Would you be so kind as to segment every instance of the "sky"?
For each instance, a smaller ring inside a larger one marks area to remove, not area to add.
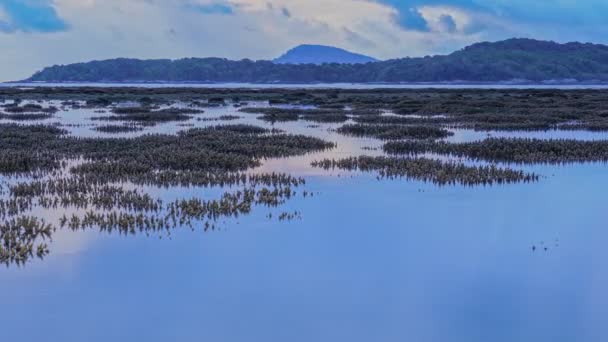
[[[382,59],[440,54],[445,54],[479,41],[495,41],[515,37],[525,37],[562,42],[573,41],[608,43],[608,20],[604,19],[608,11],[608,0],[323,0],[0,0],[0,81],[24,79],[45,66],[120,57],[142,58],[223,57],[234,59],[271,59],[299,44],[322,44],[336,46]]]

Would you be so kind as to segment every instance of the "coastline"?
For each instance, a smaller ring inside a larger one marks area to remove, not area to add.
[[[231,82],[179,82],[157,81],[152,82],[144,81],[103,82],[38,82],[12,81],[0,83],[0,87],[11,88],[33,87],[37,88],[54,87],[89,87],[93,88],[130,87],[153,88],[185,88],[252,89],[563,89],[567,90],[574,89],[608,89],[608,82],[596,82],[592,81],[586,82],[549,81],[541,82],[510,81],[498,82],[430,82],[408,83],[278,83],[253,83]]]

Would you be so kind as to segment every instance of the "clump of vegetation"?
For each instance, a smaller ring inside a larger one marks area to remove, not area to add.
[[[266,115],[281,114],[290,114],[298,116],[304,111],[303,109],[293,108],[266,107],[244,107],[239,109],[239,113],[240,112],[251,114],[262,114]]]
[[[328,114],[310,114],[302,115],[301,118],[302,120],[320,123],[341,123],[346,121],[350,118],[346,114],[342,113],[330,113]]]
[[[241,117],[236,115],[222,115],[218,117],[219,122],[220,121],[231,121],[241,119]]]
[[[52,126],[32,125],[5,124],[0,126],[0,174],[10,174],[29,173],[38,170],[46,170],[57,169],[62,166],[61,157],[45,150],[43,142],[52,141],[59,138],[68,131]]]
[[[133,122],[154,123],[158,123],[178,121],[185,121],[190,120],[192,116],[185,114],[182,110],[167,109],[152,111],[146,108],[140,112],[140,108],[116,108],[113,112],[119,115],[95,117],[92,120],[115,121]]]
[[[387,157],[382,156],[378,157],[361,156],[336,160],[328,159],[313,162],[312,166],[327,169],[339,169],[353,171],[358,170],[367,172],[376,171],[382,178],[404,178],[434,183],[440,185],[456,184],[469,185],[483,185],[502,184],[520,182],[530,182],[538,180],[537,175],[507,168],[501,168],[494,166],[467,166],[461,163],[451,162],[446,162],[424,158],[409,158]]]
[[[93,117],[92,120],[107,121],[116,121],[131,122],[143,124],[152,125],[159,123],[179,121],[187,121],[192,118],[191,114],[199,114],[204,112],[201,110],[190,108],[170,108],[160,109],[153,107],[118,107],[112,109],[113,116],[103,116]]]
[[[363,115],[352,118],[354,122],[362,124],[383,124],[402,125],[424,123],[433,123],[429,121],[431,119],[417,120],[413,120],[411,118],[400,116],[390,115],[392,116],[384,115]]]
[[[261,158],[290,156],[333,147],[334,145],[316,138],[278,133],[259,127],[247,125],[230,125],[191,129],[174,135],[146,135],[132,139],[120,138],[78,138],[60,135],[65,132],[57,128],[37,126],[1,125],[0,134],[0,154],[0,172],[34,172],[38,170],[58,169],[62,160],[82,158],[92,163],[109,164],[116,164],[116,170],[128,170],[154,172],[159,170],[226,171],[236,171],[259,165]]]
[[[0,119],[5,119],[15,121],[30,121],[45,120],[53,117],[53,114],[47,113],[23,113],[19,114],[0,114]]]
[[[446,154],[480,160],[495,162],[538,163],[568,163],[579,162],[608,161],[608,141],[555,140],[508,138],[490,138],[479,142],[459,143],[436,142],[430,141],[403,141],[386,143],[383,148],[385,152],[393,154],[417,154],[430,152],[440,154]]]
[[[54,114],[59,110],[54,106],[44,107],[38,104],[30,103],[20,106],[20,101],[16,101],[16,102],[4,105],[2,105],[6,113],[0,113],[0,119],[3,119],[15,121],[28,121],[43,120],[47,119],[52,118]]]
[[[120,115],[132,115],[137,114],[148,113],[152,112],[154,108],[152,107],[117,107],[112,109],[112,113]]]
[[[59,110],[53,106],[47,107],[43,107],[42,105],[30,103],[25,105],[21,106],[17,103],[12,103],[14,104],[4,105],[4,111],[8,113],[14,114],[31,113],[39,113],[54,114]]]
[[[390,140],[410,138],[415,139],[433,139],[444,138],[454,134],[446,129],[429,126],[417,126],[395,125],[375,125],[353,124],[347,124],[337,129],[338,133],[360,137],[371,137],[384,140]]]
[[[144,129],[142,126],[134,125],[130,125],[126,124],[128,125],[103,125],[94,127],[94,130],[99,132],[106,133],[126,133],[142,131]]]
[[[202,110],[190,108],[166,108],[157,111],[155,111],[160,113],[175,114],[184,114],[193,115],[206,113]]]
[[[341,108],[337,109],[331,108],[313,109],[291,108],[267,107],[250,107],[240,109],[241,112],[259,114],[264,114],[258,119],[271,122],[281,122],[302,120],[323,123],[339,123],[347,121],[349,119],[349,115],[353,116],[378,114],[378,112],[370,111],[345,110]]]
[[[261,116],[258,118],[261,120],[269,122],[279,122],[298,121],[299,119],[299,115],[294,113],[288,112],[275,112],[271,113],[268,113]]]

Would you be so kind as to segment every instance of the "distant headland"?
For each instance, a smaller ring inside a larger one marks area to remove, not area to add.
[[[306,45],[298,46],[272,61],[255,61],[247,59],[236,61],[220,58],[197,58],[146,60],[122,58],[65,65],[57,65],[45,68],[24,81],[31,82],[213,82],[262,83],[408,83],[431,82],[510,82],[514,81],[531,82],[561,81],[566,82],[608,82],[608,46],[578,42],[562,44],[554,42],[529,39],[510,39],[505,41],[477,43],[447,55],[395,59],[383,61],[337,48],[317,45]]]

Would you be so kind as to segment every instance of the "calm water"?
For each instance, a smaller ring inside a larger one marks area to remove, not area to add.
[[[110,235],[92,231],[81,232],[61,231],[55,234],[50,256],[22,267],[0,268],[0,326],[4,341],[19,341],[468,341],[600,341],[608,339],[608,270],[602,262],[608,258],[607,201],[608,165],[597,163],[580,165],[520,167],[545,176],[537,183],[487,187],[437,186],[416,181],[394,180],[378,181],[373,174],[312,169],[308,163],[318,158],[381,153],[362,149],[382,146],[378,140],[341,137],[330,130],[340,125],[315,124],[301,121],[274,125],[286,131],[316,136],[339,143],[335,150],[299,157],[269,160],[252,172],[283,171],[306,177],[306,190],[315,192],[314,198],[297,197],[278,209],[254,210],[251,215],[224,221],[219,232],[176,230],[170,238]],[[90,117],[103,115],[86,110],[61,112],[52,122],[82,124],[68,129],[78,136],[100,135],[92,131]],[[608,133],[553,132],[541,133],[491,133],[495,136],[557,137],[587,139],[608,139]],[[185,192],[209,194],[215,189],[147,189],[152,194],[166,198],[183,196]],[[301,210],[303,219],[284,223],[267,219],[268,212],[286,211]],[[451,141],[471,141],[485,138],[487,133],[458,130]],[[170,122],[146,131],[172,133],[186,128]],[[242,119],[230,122],[269,126],[251,114],[237,113]],[[234,108],[209,109],[201,118],[236,113]],[[531,245],[546,246],[549,250],[532,252]],[[192,121],[197,126],[221,123]]]
[[[70,82],[66,83],[0,83],[0,87],[17,87],[21,88],[42,87],[131,87],[158,88],[213,88],[236,89],[240,88],[257,89],[325,89],[329,88],[344,89],[374,89],[378,88],[397,89],[507,89],[608,89],[608,84],[548,83],[542,84],[513,83],[493,84],[483,83],[479,84],[469,83],[408,83],[404,84],[396,83],[323,83],[301,84],[269,83],[264,84],[254,83],[161,83],[105,83]]]

